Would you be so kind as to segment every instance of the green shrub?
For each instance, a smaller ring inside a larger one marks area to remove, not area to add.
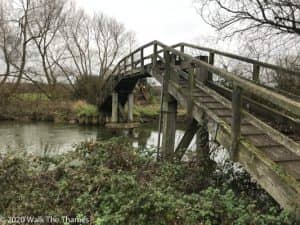
[[[78,145],[76,151],[53,159],[45,158],[19,158],[8,156],[2,158],[0,165],[0,214],[4,217],[15,215],[30,215],[34,216],[51,215],[58,217],[67,215],[79,218],[86,217],[90,220],[89,224],[108,225],[159,225],[180,224],[199,225],[296,225],[286,212],[281,211],[277,205],[272,202],[267,209],[260,208],[256,199],[250,196],[239,194],[239,190],[230,189],[230,183],[217,183],[221,179],[220,175],[215,175],[210,178],[211,185],[207,187],[198,165],[194,163],[159,163],[154,160],[153,154],[154,150],[142,150],[134,149],[123,139],[112,139],[102,143],[86,142]],[[190,184],[191,178],[199,181],[192,184]]]

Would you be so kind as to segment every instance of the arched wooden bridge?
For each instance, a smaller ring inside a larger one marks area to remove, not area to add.
[[[138,80],[147,77],[155,77],[162,85],[162,106],[161,127],[162,133],[161,158],[168,160],[175,158],[181,159],[193,136],[197,133],[198,150],[207,155],[207,133],[214,140],[229,150],[233,160],[240,162],[251,175],[282,207],[290,211],[299,217],[300,213],[300,97],[277,90],[260,84],[260,71],[267,69],[271,71],[284,73],[288,76],[296,76],[300,77],[300,73],[266,63],[232,54],[184,43],[178,44],[170,47],[156,40],[139,48],[121,60],[117,65],[112,73],[104,79],[102,96],[100,100],[100,105],[111,108],[112,115],[111,122],[118,123],[121,115],[125,111],[121,108],[128,102],[127,121],[133,121],[133,96],[132,92]],[[252,79],[247,79],[220,68],[214,64],[215,58],[220,57],[226,57],[228,61],[237,61],[250,65],[252,70]],[[185,108],[190,119],[183,137],[178,146],[174,147],[175,139],[177,103]],[[196,58],[186,52],[199,51],[206,53]],[[224,86],[216,81],[221,79],[228,85]],[[278,124],[288,127],[288,131],[282,129]]]

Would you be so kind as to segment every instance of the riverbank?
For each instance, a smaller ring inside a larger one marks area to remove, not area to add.
[[[0,120],[28,121],[42,121],[60,123],[67,123],[89,125],[102,125],[107,121],[98,110],[96,106],[89,104],[82,100],[72,101],[74,100],[64,99],[50,100],[45,96],[41,94],[24,94],[15,96],[8,101],[5,105],[0,106]],[[139,103],[134,106],[134,119],[139,122],[151,122],[158,119],[160,112],[160,104],[156,102],[154,103],[147,103]],[[182,122],[185,118],[185,111],[179,108],[178,113],[178,120]]]
[[[288,215],[280,209],[276,203],[261,189],[250,181],[250,177],[242,170],[234,171],[230,165],[219,167],[207,177],[203,168],[192,159],[187,163],[159,163],[154,160],[155,152],[151,150],[140,150],[134,148],[123,139],[112,139],[104,142],[86,142],[77,146],[75,151],[64,155],[53,157],[33,157],[27,156],[19,157],[12,155],[1,155],[0,160],[0,214],[5,225],[9,223],[6,219],[11,216],[31,216],[35,218],[46,219],[41,216],[51,216],[59,220],[57,224],[64,224],[60,219],[66,217],[79,220],[84,220],[86,224],[109,225],[113,224],[148,225],[158,224],[223,225],[253,224],[258,225],[296,225]]]

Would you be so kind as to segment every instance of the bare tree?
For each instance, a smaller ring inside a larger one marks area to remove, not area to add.
[[[266,28],[274,30],[278,33],[288,33],[300,35],[300,4],[298,0],[241,0],[237,1],[233,0],[204,0],[196,1],[200,13],[203,19],[209,24],[218,30],[222,30],[237,24],[239,28],[238,28],[232,32],[241,32],[252,29],[261,28]]]
[[[10,72],[10,59],[11,61],[12,48],[9,47],[10,43],[10,36],[12,36],[13,31],[9,25],[9,22],[7,12],[7,3],[2,0],[0,2],[0,27],[1,31],[0,36],[0,47],[3,58],[2,59],[2,64],[4,64],[6,69],[5,69],[1,75],[0,82],[0,89],[7,80],[9,76]]]
[[[235,36],[236,35],[248,44],[247,51],[250,48],[255,49],[260,47],[261,51],[270,52],[270,51],[277,52],[283,49],[283,48],[299,46],[300,24],[300,4],[299,0],[225,0],[194,0],[196,8],[204,21],[213,27],[226,38]]]
[[[133,32],[129,32],[125,29],[124,25],[112,18],[100,13],[91,17],[82,10],[77,8],[72,1],[58,0],[0,0],[0,56],[1,64],[5,65],[0,74],[0,87],[10,82],[10,93],[14,93],[17,89],[22,81],[25,80],[32,83],[42,91],[50,98],[53,97],[54,90],[62,75],[67,79],[74,89],[74,81],[79,78],[93,76],[100,77],[110,72],[116,61],[132,48],[135,43],[135,37]]]
[[[65,1],[61,0],[32,0],[32,10],[31,15],[30,22],[28,26],[29,35],[33,38],[35,50],[37,50],[41,61],[43,74],[40,76],[45,78],[50,88],[50,96],[52,96],[56,83],[57,83],[56,64],[55,62],[63,56],[56,49],[57,39],[58,35],[57,35],[60,28],[64,22],[64,17],[63,10],[65,5]],[[36,70],[35,72],[37,73],[40,71]]]
[[[127,32],[124,26],[113,18],[111,18],[101,13],[95,14],[92,18],[83,11],[81,10],[78,11],[73,8],[71,8],[68,13],[68,17],[65,21],[65,24],[62,28],[61,32],[67,51],[65,55],[65,60],[58,65],[71,84],[74,80],[74,76],[76,78],[92,76],[98,76],[99,78],[110,72],[111,69],[116,61],[126,53],[134,46],[135,40],[134,32]],[[71,74],[73,77],[69,78]]]
[[[3,84],[9,79],[10,83],[12,83],[12,87],[9,91],[11,95],[16,91],[20,84],[22,80],[27,77],[25,69],[27,60],[27,53],[28,47],[30,43],[35,37],[29,35],[28,28],[30,21],[30,17],[32,10],[31,0],[13,0],[8,3],[4,1],[1,1],[1,32],[1,49],[4,57],[4,61],[6,65],[6,71],[3,76],[2,83]]]

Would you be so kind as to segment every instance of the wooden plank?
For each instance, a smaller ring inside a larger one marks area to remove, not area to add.
[[[224,109],[222,110],[229,109],[227,107],[220,103],[206,103],[206,106],[210,109]]]
[[[259,83],[259,78],[260,70],[260,66],[256,64],[253,64],[253,69],[252,80],[257,83]]]
[[[192,120],[187,126],[183,137],[182,138],[175,151],[175,157],[179,160],[181,160],[190,144],[197,131],[199,127],[198,122],[194,119],[192,119]]]
[[[232,116],[232,111],[226,108],[227,109],[215,109],[211,110],[215,113],[217,114],[215,115],[222,116]]]
[[[299,143],[300,143],[300,136],[295,134],[291,134],[287,136],[290,136],[288,137],[295,141]]]
[[[214,65],[215,58],[215,54],[212,52],[210,52],[209,55],[209,62],[207,62],[211,65]],[[211,81],[213,80],[213,73],[209,72],[208,73],[208,80]]]
[[[196,93],[198,92],[195,93],[194,91],[193,96],[196,97],[211,97],[205,93]]]
[[[283,162],[279,162],[278,164],[285,168],[290,174],[298,180],[300,180],[300,160],[298,161],[293,161]]]
[[[266,147],[258,148],[261,150],[269,157],[274,161],[277,162],[291,161],[300,160],[300,157],[295,154],[287,149],[283,146],[278,146],[276,147]]]
[[[281,145],[277,142],[273,140],[267,135],[258,135],[260,136],[254,135],[256,136],[247,136],[247,140],[248,138],[252,143],[255,146],[259,148],[262,147],[268,147],[279,146]]]
[[[298,183],[295,178],[284,172],[280,166],[271,160],[264,154],[245,140],[241,140],[239,152],[239,161],[259,184],[283,207],[291,212],[296,214],[300,213],[300,187]],[[230,138],[229,129],[220,124],[217,134],[217,141],[227,148],[229,148],[230,144]]]
[[[229,116],[220,116],[225,122],[231,126],[232,122],[232,116],[231,115]],[[243,118],[241,122],[241,125],[251,125],[251,123],[245,118]]]
[[[197,101],[203,103],[217,103],[218,101],[212,97],[210,96],[206,97],[198,97],[194,99]]]
[[[250,135],[260,135],[264,134],[264,132],[256,127],[252,125],[242,125],[241,128],[241,134],[245,136]]]
[[[240,139],[241,129],[242,109],[242,89],[235,85],[234,84],[234,89],[232,95],[232,116],[231,135],[231,150],[230,148],[231,157],[233,161],[237,161],[238,152]],[[227,111],[231,112],[230,110]]]

